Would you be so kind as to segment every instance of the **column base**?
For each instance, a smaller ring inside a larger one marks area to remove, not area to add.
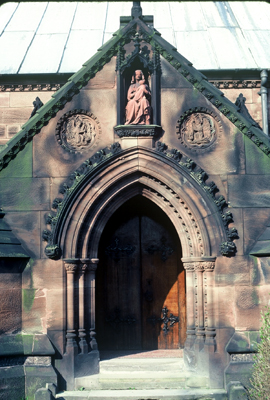
[[[66,383],[66,390],[75,390],[75,378],[87,376],[99,373],[99,363],[100,357],[98,351],[92,351],[86,354],[80,353],[74,351],[72,352],[70,348],[63,356],[61,371],[61,374]]]
[[[201,351],[204,349],[205,341],[205,330],[201,328],[202,329],[198,328],[196,331],[196,338],[194,346],[196,351],[200,352]]]

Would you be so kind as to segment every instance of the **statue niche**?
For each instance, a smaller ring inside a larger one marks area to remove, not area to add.
[[[145,42],[142,35],[136,32],[132,39],[134,46],[134,50],[130,53],[132,44],[125,48],[119,47],[116,66],[117,80],[117,126],[125,125],[130,126],[156,125],[160,126],[160,79],[161,73],[160,60],[160,56],[157,50]]]
[[[132,80],[127,93],[127,102],[125,110],[125,126],[130,124],[135,125],[141,124],[146,125],[151,125],[151,111],[152,111],[150,103],[151,101],[151,91],[148,85],[145,80],[142,70],[136,70],[132,76]]]

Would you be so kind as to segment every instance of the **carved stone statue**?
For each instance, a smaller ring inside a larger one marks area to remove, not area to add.
[[[151,105],[150,107],[151,92],[148,86],[145,82],[143,74],[141,70],[136,70],[132,78],[131,84],[128,90],[127,99],[128,101],[126,107],[126,120],[125,125],[134,124],[132,125],[142,124],[149,125],[151,120]]]

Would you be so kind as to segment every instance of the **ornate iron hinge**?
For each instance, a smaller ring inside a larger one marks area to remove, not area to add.
[[[168,333],[169,329],[170,326],[171,327],[177,322],[179,322],[179,318],[170,313],[170,317],[167,316],[168,312],[168,310],[166,306],[162,309],[162,315],[164,315],[160,318],[158,318],[154,315],[153,315],[146,320],[154,325],[153,326],[158,322],[163,322],[164,325],[162,329],[164,331],[165,335]]]

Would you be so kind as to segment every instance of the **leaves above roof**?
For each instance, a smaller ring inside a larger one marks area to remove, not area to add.
[[[222,92],[214,86],[208,82],[206,77],[193,67],[187,59],[177,52],[177,49],[162,38],[159,32],[145,23],[143,17],[133,19],[113,34],[112,38],[101,47],[96,54],[87,61],[78,72],[71,76],[66,84],[54,94],[50,100],[42,107],[38,110],[36,114],[23,125],[21,131],[10,140],[0,151],[0,170],[7,166],[10,161],[35,135],[39,133],[43,126],[47,125],[51,118],[55,117],[58,111],[64,108],[67,102],[71,101],[74,95],[79,93],[80,89],[102,69],[121,48],[135,38],[135,34],[138,32],[141,38],[152,46],[158,52],[189,82],[199,91],[222,113],[245,135],[270,158],[270,150],[268,137],[257,127],[253,126],[251,121],[237,111],[237,107],[232,102],[226,98]]]

